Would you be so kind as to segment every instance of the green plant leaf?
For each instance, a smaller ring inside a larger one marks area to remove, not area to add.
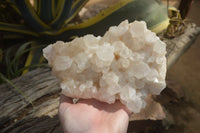
[[[21,69],[24,67],[20,66],[20,64],[21,60],[25,54],[31,51],[34,51],[36,49],[40,49],[46,46],[47,45],[34,45],[38,42],[32,41],[28,41],[30,42],[27,42],[21,45],[16,52],[14,57],[15,58],[11,57],[11,52],[12,54],[13,49],[16,49],[16,46],[13,46],[8,49],[7,49],[5,57],[5,60],[7,68],[7,77],[10,79],[17,77],[21,75],[21,73],[19,73],[19,69]],[[31,66],[29,67],[32,68],[31,65],[36,65],[34,64],[27,64]]]
[[[19,14],[21,14],[19,10],[16,6],[14,0],[9,0],[11,7]]]
[[[89,0],[76,0],[73,4],[68,18],[65,22],[66,24],[72,20],[79,12],[83,7]]]
[[[10,55],[12,54],[10,53],[14,50],[13,49],[15,46],[10,47],[7,51],[6,54],[5,58],[7,69],[7,74],[9,79],[11,79],[15,77],[19,76],[21,75],[17,73],[18,69],[20,68],[19,63],[20,63],[22,58],[24,54],[31,51],[32,50],[39,48],[44,47],[44,45],[37,45],[34,47],[30,46],[36,42],[31,41],[29,42],[27,42],[23,44],[20,46],[15,54],[14,58],[12,59]],[[29,47],[31,48],[28,48]]]
[[[59,0],[62,2],[58,2],[57,8],[58,7],[59,7],[58,10],[57,15],[56,13],[56,18],[52,21],[50,25],[54,28],[57,29],[58,29],[63,25],[65,20],[68,18],[70,11],[72,3],[72,0]]]
[[[34,107],[33,103],[32,102],[22,91],[20,91],[22,90],[17,87],[16,86],[13,82],[8,79],[1,73],[0,72],[0,77],[2,80],[10,85],[18,92],[32,105]]]
[[[30,42],[27,43],[26,43],[21,46],[20,47],[15,54],[14,59],[12,56],[11,58],[11,53],[16,46],[13,46],[7,49],[5,59],[6,64],[7,68],[7,75],[9,79],[11,79],[15,77],[20,76],[16,74],[16,72],[19,66],[18,63],[19,65],[20,58],[23,54],[27,52],[28,51],[24,49],[29,45],[30,45]]]
[[[29,42],[27,42],[20,46],[17,51],[14,58],[11,60],[10,61],[7,67],[9,71],[9,75],[12,75],[9,77],[15,77],[20,76],[21,73],[18,73],[18,70],[22,68],[19,68],[19,64],[21,59],[21,56],[22,58],[24,54],[34,50],[36,49],[40,49],[44,47],[46,45],[33,45],[37,42],[31,41]],[[29,47],[31,48],[28,48]]]
[[[19,34],[26,36],[29,35],[27,36],[38,37],[38,34],[37,33],[32,31],[23,25],[15,24],[10,24],[2,22],[0,22],[0,31],[3,32],[8,32],[12,33]]]
[[[52,0],[52,14],[54,19],[56,17],[57,9],[57,5],[59,0]]]
[[[65,40],[65,38],[69,38],[72,36],[82,36],[86,34],[93,34],[97,36],[102,35],[106,32],[110,26],[117,25],[121,22],[127,19],[131,22],[135,20],[142,20],[147,22],[147,24],[148,28],[157,33],[161,31],[166,28],[169,23],[167,14],[167,10],[165,5],[161,5],[153,0],[147,0],[149,1],[143,0],[121,0],[113,5],[107,9],[101,12],[95,16],[84,22],[79,24],[70,25],[70,26],[66,24],[62,29],[55,33],[46,32],[45,34],[49,34],[49,36],[53,36],[59,40]]]
[[[10,65],[13,66],[14,72],[15,74],[17,71],[19,66],[20,58],[24,53],[29,52],[26,50],[25,49],[33,43],[35,43],[31,41],[26,43],[25,43],[19,47],[17,51],[13,60],[12,60]],[[19,75],[14,75],[17,76]]]
[[[53,11],[55,6],[54,3],[55,5],[55,1],[53,0],[40,0],[40,8],[39,12],[38,12],[41,19],[46,23],[50,23],[54,18],[53,16],[53,12],[56,12],[54,11]]]
[[[34,9],[35,8],[31,5],[29,0],[15,0],[15,2],[23,17],[25,21],[26,22],[32,27],[34,31],[39,32],[40,32],[51,29],[51,28],[40,19],[38,15]]]
[[[42,0],[34,0],[33,3],[34,10],[35,10],[38,15],[40,11],[40,3],[41,5],[40,1]]]

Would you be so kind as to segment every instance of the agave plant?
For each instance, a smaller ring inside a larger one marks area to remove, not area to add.
[[[3,22],[0,22],[0,31],[4,32],[4,39],[13,37],[20,38],[28,38],[34,40],[34,39],[45,40],[68,40],[72,36],[76,35],[80,36],[89,33],[98,34],[102,34],[106,31],[109,26],[119,24],[122,20],[127,19],[131,21],[136,19],[140,19],[145,20],[150,28],[166,20],[167,16],[166,12],[167,10],[165,6],[154,0],[122,0],[117,3],[111,7],[85,22],[78,24],[73,25],[69,25],[69,22],[71,22],[84,5],[89,1],[87,0],[34,0],[31,4],[30,0],[9,0],[13,4],[13,8],[23,17],[25,23],[23,25],[19,24],[11,24]]]
[[[67,26],[68,22],[70,22],[76,15],[80,10],[86,3],[89,0],[77,0],[73,2],[73,0],[36,0],[31,3],[30,0],[14,0],[9,2],[13,5],[13,8],[22,16],[25,23],[23,24],[11,24],[3,22],[0,22],[0,31],[4,31],[4,39],[11,38],[15,38],[13,39],[19,38],[23,39],[24,38],[32,40],[56,40],[61,39],[56,37],[56,36],[60,36],[61,32],[60,30]]]
[[[167,9],[159,0],[122,0],[116,3],[107,9],[101,12],[94,17],[91,18],[86,21],[79,23],[72,23],[75,21],[72,21],[77,15],[82,8],[89,0],[3,0],[10,3],[11,7],[20,15],[23,21],[19,23],[11,23],[5,22],[0,20],[0,31],[3,35],[3,40],[13,41],[11,42],[16,42],[17,39],[20,44],[25,44],[26,48],[28,47],[27,42],[35,42],[31,43],[31,47],[37,47],[37,45],[48,44],[60,40],[67,41],[71,39],[75,36],[82,36],[86,34],[103,35],[108,28],[113,25],[118,25],[122,21],[126,19],[130,21],[139,20],[143,20],[147,22],[148,27],[157,33],[163,30],[168,24]],[[26,69],[33,64],[32,61],[36,61],[36,64],[39,63],[41,55],[41,46],[39,50],[40,55],[35,52],[30,52],[24,68],[20,70]],[[7,64],[16,65],[16,60],[12,63],[8,62]],[[15,70],[19,68],[14,66]],[[11,69],[14,67],[10,67],[6,67]]]

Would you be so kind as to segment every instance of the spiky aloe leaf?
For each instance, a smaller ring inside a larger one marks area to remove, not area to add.
[[[18,7],[19,10],[25,21],[26,22],[28,23],[30,27],[32,27],[33,30],[37,32],[40,32],[51,29],[50,26],[49,26],[42,21],[39,17],[35,10],[34,11],[34,7],[31,5],[29,0],[16,0],[15,2],[17,7]]]
[[[72,0],[61,0],[61,2],[59,2],[57,6],[59,7],[58,10],[57,14],[55,18],[51,23],[50,26],[56,29],[62,28],[61,27],[62,25],[67,18],[68,18],[70,11],[72,3]]]
[[[71,8],[69,16],[65,22],[65,24],[68,24],[79,12],[89,0],[76,0],[73,4]]]
[[[147,24],[148,28],[157,33],[161,31],[166,28],[169,23],[166,6],[159,3],[154,0],[122,0],[105,10],[101,12],[97,15],[82,23],[69,26],[67,23],[62,29],[61,29],[57,32],[54,33],[50,32],[45,32],[46,35],[52,36],[52,39],[59,40],[65,40],[71,37],[72,36],[82,36],[86,34],[102,35],[107,31],[110,26],[117,25],[122,21],[126,19],[128,19],[130,23],[131,22],[135,20],[142,20],[147,22]]]
[[[42,20],[47,24],[54,20],[54,16],[56,16],[52,14],[55,14],[55,7],[54,9],[55,5],[54,6],[55,2],[54,0],[39,0],[38,2],[39,10],[38,8],[38,13],[41,19]]]
[[[2,22],[0,22],[0,31],[4,31],[5,32],[18,34],[26,36],[38,37],[39,35],[35,32],[27,28],[26,26],[18,24],[10,24]]]

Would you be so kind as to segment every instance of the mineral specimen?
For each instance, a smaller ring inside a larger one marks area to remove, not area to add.
[[[110,104],[115,102],[116,100],[120,100],[122,104],[126,105],[128,109],[135,113],[139,113],[141,109],[145,107],[145,99],[149,94],[158,95],[166,86],[165,80],[166,72],[166,44],[161,41],[156,35],[156,34],[147,29],[145,21],[135,21],[129,24],[130,23],[126,20],[116,26],[110,27],[103,37],[96,37],[92,35],[87,35],[83,37],[77,38],[70,42],[66,42],[58,41],[54,44],[49,45],[43,50],[44,56],[48,61],[49,64],[52,68],[53,73],[61,82],[62,93],[67,96],[74,98],[79,98],[88,99],[93,98]]]

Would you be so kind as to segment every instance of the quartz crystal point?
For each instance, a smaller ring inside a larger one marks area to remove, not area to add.
[[[126,105],[128,109],[135,113],[139,113],[141,109],[145,107],[146,102],[144,101],[149,94],[158,95],[165,88],[166,84],[165,80],[166,72],[166,44],[161,41],[156,35],[156,34],[147,29],[145,21],[135,21],[129,24],[130,23],[126,20],[116,26],[110,27],[103,37],[90,35],[86,35],[80,38],[76,38],[70,42],[66,42],[58,41],[54,44],[52,44],[43,49],[44,56],[48,61],[49,64],[52,68],[53,73],[61,82],[62,93],[67,96],[74,98],[80,98],[87,99],[94,98],[100,101],[106,102],[110,104],[115,102],[116,100],[120,100],[122,104]]]

